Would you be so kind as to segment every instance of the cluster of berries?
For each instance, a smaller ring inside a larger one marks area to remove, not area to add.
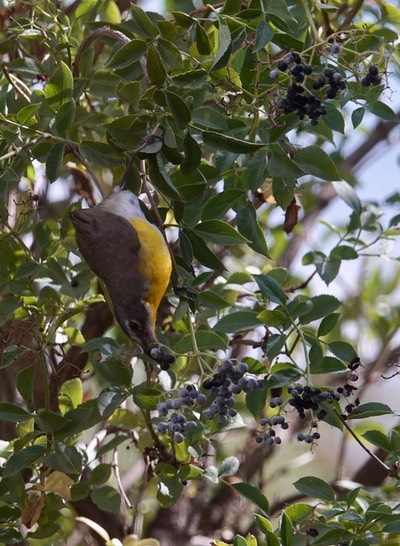
[[[379,73],[377,66],[373,65],[372,64],[369,68],[368,73],[361,81],[361,85],[364,87],[368,87],[372,85],[378,85],[380,84],[382,79]]]
[[[319,118],[327,113],[326,107],[323,105],[321,100],[305,88],[302,84],[306,76],[310,76],[313,71],[312,65],[302,64],[300,56],[296,53],[291,53],[277,63],[278,70],[271,70],[270,77],[275,78],[279,76],[279,71],[283,72],[287,72],[293,77],[293,82],[288,88],[286,97],[278,100],[276,108],[286,114],[291,113],[295,113],[301,120],[308,116],[312,125],[317,125]],[[342,88],[344,84],[343,80],[338,81],[335,74],[335,80],[330,81],[330,86],[327,92],[327,98],[334,98],[338,90]],[[320,77],[314,82],[313,86],[314,90],[320,89],[326,84],[326,80]],[[314,86],[316,82],[319,82],[315,88]]]
[[[328,85],[328,89],[326,91],[326,97],[329,99],[333,99],[337,96],[338,92],[344,90],[346,87],[346,85],[342,78],[341,74],[330,68],[325,68],[323,71],[321,76],[314,81],[312,86],[313,90],[317,91]]]
[[[296,409],[299,415],[300,419],[304,419],[306,410],[313,410],[316,414],[317,419],[322,419],[327,415],[327,411],[323,408],[320,408],[320,404],[324,402],[331,403],[340,400],[340,394],[331,390],[325,391],[321,391],[320,389],[305,385],[304,387],[300,386],[292,387],[288,387],[288,392],[291,396],[288,403]]]
[[[207,410],[203,413],[205,420],[211,420],[215,415],[219,424],[223,425],[227,424],[229,417],[235,417],[238,411],[232,406],[236,405],[234,396],[243,392],[247,393],[263,387],[263,381],[259,380],[248,374],[248,365],[242,362],[234,364],[232,361],[228,360],[218,366],[214,375],[203,383],[204,389],[209,390],[214,399]]]
[[[353,394],[359,389],[354,385],[350,385],[349,382],[355,382],[360,378],[356,370],[360,366],[361,362],[359,357],[354,357],[351,361],[349,365],[348,364],[349,372],[345,386],[337,388],[337,392],[341,395],[346,398]],[[353,403],[349,403],[345,406],[344,411],[341,416],[345,420],[350,413],[360,404],[358,396]]]
[[[270,77],[274,79],[278,77],[280,72],[287,72],[293,77],[293,83],[288,87],[287,96],[278,100],[276,108],[286,114],[291,113],[295,113],[300,119],[304,119],[307,115],[312,125],[317,125],[320,117],[327,114],[327,110],[321,99],[316,96],[308,89],[301,85],[305,80],[306,76],[312,75],[314,68],[310,65],[302,63],[300,56],[296,53],[292,52],[277,62],[277,69],[270,71]],[[337,97],[338,92],[344,90],[346,86],[341,74],[331,68],[325,68],[322,73],[312,82],[312,91],[318,91],[327,86],[325,93],[326,99],[333,99]],[[338,54],[338,48],[334,49]]]
[[[270,418],[263,418],[260,420],[260,424],[264,429],[256,435],[256,442],[260,444],[264,442],[268,445],[272,446],[274,444],[281,445],[281,438],[277,436],[274,427],[278,426],[282,429],[285,430],[289,428],[289,423],[285,419],[284,415],[277,415]],[[270,407],[272,403],[271,400]]]
[[[310,444],[314,443],[314,441],[319,439],[320,437],[320,433],[316,431],[313,432],[312,429],[316,429],[318,426],[318,422],[313,420],[310,424],[310,431],[308,434],[298,433],[297,436],[297,440],[301,442],[303,441],[306,443]]]
[[[286,98],[279,99],[276,105],[278,110],[282,110],[284,114],[295,113],[301,120],[308,116],[310,120],[311,125],[317,125],[319,118],[327,113],[327,109],[318,98],[311,94],[306,94],[304,87],[298,84],[293,84],[288,87],[287,95]]]
[[[160,417],[166,417],[171,410],[177,410],[183,407],[192,407],[196,405],[204,405],[208,398],[203,394],[198,392],[196,388],[192,385],[188,385],[179,391],[179,397],[171,398],[157,404],[157,409],[159,413]],[[195,431],[198,425],[196,421],[188,421],[184,414],[173,411],[169,416],[168,420],[163,420],[158,423],[157,428],[158,433],[163,435],[169,433],[173,433],[173,438],[176,443],[180,443],[184,440],[186,432]]]

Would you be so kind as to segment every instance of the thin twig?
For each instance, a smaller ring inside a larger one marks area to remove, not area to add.
[[[297,285],[293,285],[293,286],[286,288],[284,288],[284,291],[288,293],[292,293],[300,289],[302,289],[306,288],[317,272],[317,270],[315,270],[305,281]]]
[[[383,468],[388,472],[388,475],[391,471],[391,468],[386,465],[372,452],[367,448],[347,423],[345,419],[344,420],[342,416],[335,408],[334,410],[335,414],[337,415],[342,422],[347,431],[349,432],[356,441],[368,455],[372,458]]]
[[[350,24],[356,15],[357,13],[361,8],[364,2],[364,0],[356,0],[355,2],[347,14],[343,22],[338,29],[339,31],[343,29]]]
[[[79,68],[80,58],[84,51],[95,41],[99,38],[107,37],[112,38],[121,42],[125,45],[129,43],[130,39],[126,35],[119,31],[111,29],[110,27],[105,26],[94,30],[88,34],[80,45],[77,51],[75,58],[73,69],[73,76],[76,77],[79,75]]]
[[[132,509],[132,505],[123,488],[120,474],[117,449],[114,450],[113,459],[113,464],[112,464],[118,488],[123,499],[128,509]]]

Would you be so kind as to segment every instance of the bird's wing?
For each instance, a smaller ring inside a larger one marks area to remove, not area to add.
[[[76,231],[76,238],[79,249],[86,262],[95,274],[104,281],[112,299],[126,296],[126,287],[129,286],[131,298],[136,295],[140,299],[146,291],[145,279],[136,271],[138,262],[140,258],[140,243],[138,235],[132,224],[120,216],[95,208],[72,212],[70,216]]]

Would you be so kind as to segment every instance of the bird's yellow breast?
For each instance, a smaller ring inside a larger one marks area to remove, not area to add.
[[[145,219],[138,218],[130,220],[139,237],[140,243],[140,259],[138,269],[140,273],[144,275],[148,282],[149,287],[147,297],[147,301],[151,308],[152,314],[153,324],[155,324],[156,316],[159,305],[169,283],[172,269],[171,257],[166,243],[163,236],[159,230]]]

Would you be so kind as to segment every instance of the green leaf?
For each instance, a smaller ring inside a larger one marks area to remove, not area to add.
[[[180,26],[186,29],[188,29],[194,24],[197,22],[194,18],[187,14],[183,12],[175,11],[171,11],[171,13],[177,22]]]
[[[355,129],[361,124],[365,113],[365,109],[364,107],[360,107],[355,109],[352,113],[351,118],[354,130]]]
[[[29,404],[32,400],[32,396],[33,388],[35,380],[37,366],[35,364],[26,367],[19,371],[16,377],[16,384],[18,391],[26,402]]]
[[[291,12],[289,11],[288,6],[285,0],[263,0],[264,9],[265,13],[271,15],[275,16],[279,19],[289,24],[295,22],[295,20]]]
[[[216,54],[214,56],[214,60],[212,68],[216,69],[223,68],[220,66],[220,62],[223,57],[228,51],[231,45],[231,34],[228,25],[222,23],[222,19],[219,20],[218,37],[218,46]]]
[[[303,324],[307,324],[315,320],[317,320],[335,311],[340,307],[341,303],[335,296],[327,295],[320,295],[312,298],[310,300],[313,306],[310,312],[300,317],[300,322]]]
[[[197,49],[200,55],[207,55],[211,54],[213,48],[208,35],[202,25],[198,22],[196,22],[196,41]]]
[[[245,154],[252,153],[265,146],[265,144],[252,142],[239,139],[226,134],[208,130],[204,130],[202,131],[205,144],[209,147],[228,151],[239,154]]]
[[[65,142],[56,142],[49,151],[46,161],[46,175],[50,182],[53,182],[59,178],[61,171],[65,150]]]
[[[226,350],[227,346],[227,342],[219,335],[213,331],[197,330],[195,335],[196,339],[197,346],[199,350]],[[193,341],[191,335],[187,334],[181,338],[174,348],[177,353],[187,353],[193,350]]]
[[[346,342],[342,341],[338,341],[336,342],[332,342],[328,344],[329,350],[337,357],[345,361],[349,362],[357,356],[353,346]]]
[[[35,423],[38,429],[46,433],[51,433],[61,429],[69,422],[62,416],[52,411],[40,409],[34,417]]]
[[[254,206],[248,201],[245,206],[242,207],[238,210],[236,218],[238,231],[245,237],[251,241],[247,245],[256,252],[269,258],[271,258],[265,238],[264,233],[259,224],[257,219],[257,215]]]
[[[254,53],[264,48],[266,44],[270,42],[274,34],[273,28],[263,19],[261,19],[257,26],[256,33],[254,48]]]
[[[95,485],[107,482],[110,477],[111,477],[112,469],[111,465],[106,463],[100,463],[93,469],[90,475],[89,483]]]
[[[179,87],[194,89],[202,87],[207,80],[209,74],[203,69],[197,69],[177,74],[170,78],[171,82],[174,86]]]
[[[148,48],[146,60],[147,72],[151,83],[158,87],[162,86],[167,76],[167,72],[164,65],[156,46],[152,44]]]
[[[399,118],[395,112],[386,104],[378,100],[372,104],[368,106],[370,112],[377,116],[386,121],[393,121],[398,122]]]
[[[96,402],[97,409],[100,415],[103,419],[107,419],[121,404],[127,397],[128,393],[122,389],[116,388],[105,388],[100,394]]]
[[[240,234],[232,227],[227,223],[217,219],[213,220],[206,220],[197,225],[193,230],[196,234],[204,239],[216,244],[225,245],[234,245],[238,244],[249,243],[249,240],[244,237]]]
[[[261,322],[257,317],[258,313],[251,311],[237,311],[225,316],[218,321],[214,328],[215,331],[223,333],[232,333],[251,330],[263,324]]]
[[[12,364],[19,358],[26,353],[27,349],[16,345],[9,345],[2,348],[0,355],[0,367],[5,368]]]
[[[287,300],[287,296],[278,281],[273,277],[267,274],[263,274],[259,275],[254,275],[254,278],[258,285],[263,295],[267,297],[271,301],[274,303],[285,305]]]
[[[60,66],[56,70],[49,80],[44,90],[44,94],[47,104],[56,112],[62,104],[72,98],[73,82],[73,76],[68,66],[62,61],[60,61]]]
[[[147,45],[145,41],[140,39],[133,39],[128,43],[124,45],[119,49],[116,52],[109,60],[105,65],[111,68],[120,69],[129,66],[138,60],[145,55],[147,49]]]
[[[109,168],[116,167],[121,165],[121,157],[112,151],[112,148],[107,144],[102,142],[89,140],[83,140],[80,145],[80,151],[82,155],[88,162],[94,166],[104,168]]]
[[[16,117],[19,124],[24,125],[26,125],[39,109],[41,107],[41,103],[33,103],[35,104],[30,104],[24,107],[19,110]]]
[[[98,508],[103,511],[118,514],[120,510],[121,500],[120,496],[117,490],[110,486],[107,485],[94,489],[91,495],[91,499]]]
[[[287,340],[286,335],[282,334],[273,334],[268,338],[267,349],[267,356],[269,360],[273,360],[281,351]]]
[[[304,172],[325,180],[333,181],[334,180],[338,180],[340,177],[335,164],[326,152],[321,147],[315,146],[309,146],[298,151],[296,158],[300,167]]]
[[[182,174],[186,175],[190,174],[197,169],[200,164],[202,155],[202,149],[194,138],[187,132],[183,142],[185,158],[179,167],[182,173]]]
[[[327,114],[322,118],[327,125],[332,129],[343,134],[345,129],[345,124],[343,116],[338,109],[331,104],[325,103],[325,106],[327,110]]]
[[[134,402],[142,409],[151,410],[155,409],[160,398],[160,391],[159,391],[146,383],[142,383],[132,389],[132,394]]]
[[[359,406],[352,411],[348,417],[348,419],[362,419],[370,417],[375,417],[377,416],[393,414],[393,410],[385,404],[377,402],[369,402],[371,403],[366,403]]]
[[[234,489],[241,495],[255,504],[264,514],[268,515],[269,511],[269,504],[267,499],[261,491],[255,487],[247,483],[243,482],[231,484],[229,485]]]
[[[83,0],[78,7],[75,14],[75,18],[77,19],[82,16],[89,12],[97,3],[98,0]]]
[[[272,532],[273,528],[271,523],[268,519],[263,516],[259,514],[255,514],[255,518],[256,524],[260,531],[265,534],[269,532]]]
[[[346,370],[347,368],[345,364],[342,361],[330,356],[324,356],[318,361],[313,360],[311,364],[310,369],[311,373],[331,373],[342,372]]]
[[[19,450],[10,457],[4,466],[3,477],[11,476],[27,468],[31,465],[46,453],[46,447],[39,445],[33,445]],[[1,406],[4,404],[0,404]]]
[[[237,188],[232,188],[223,191],[215,195],[206,201],[201,214],[201,218],[204,222],[204,220],[214,219],[222,217],[233,205],[238,198],[245,196],[245,190]]]
[[[264,410],[266,405],[267,391],[264,389],[257,389],[247,393],[245,398],[246,402],[246,406],[255,418],[259,419],[262,414]]]
[[[321,499],[326,501],[331,502],[335,501],[335,495],[333,490],[330,485],[321,479],[316,477],[310,476],[312,477],[303,477],[298,480],[293,484],[296,489],[301,493],[309,497]]]
[[[305,521],[309,518],[313,511],[313,509],[308,504],[302,503],[294,503],[286,508],[285,511],[286,515],[290,518],[293,524],[297,524],[301,523]]]
[[[190,243],[192,247],[193,253],[195,257],[200,263],[209,268],[216,271],[224,271],[225,269],[224,265],[217,257],[207,246],[204,240],[200,237],[196,235],[193,231],[187,230],[182,230],[182,233],[186,236]]]
[[[249,545],[246,539],[240,535],[236,535],[234,538],[233,546],[249,546]],[[218,544],[215,546],[219,546]]]
[[[275,144],[271,146],[271,156],[267,163],[267,167],[268,171],[272,176],[282,178],[293,179],[297,178],[306,174],[299,165],[294,162],[282,148],[281,146]],[[275,198],[275,191],[274,196]]]
[[[292,522],[290,518],[286,513],[284,510],[281,517],[280,534],[280,535],[282,543],[282,546],[290,546],[292,542],[293,534],[293,526]]]
[[[277,204],[281,206],[285,211],[293,201],[295,190],[295,180],[288,181],[283,178],[273,177],[272,184],[273,196]]]
[[[75,378],[66,381],[61,385],[58,396],[58,406],[62,415],[64,415],[68,411],[76,408],[82,403],[83,393],[83,388],[81,379]]]
[[[76,105],[74,100],[68,100],[61,105],[56,114],[55,121],[55,126],[60,136],[66,137],[69,130],[73,124],[75,119],[76,109]]]
[[[351,247],[347,245],[340,245],[338,246],[333,248],[329,256],[334,258],[337,257],[342,260],[353,260],[358,258],[359,256],[358,252],[352,247]]]
[[[183,491],[183,486],[181,482],[178,478],[174,477],[171,478],[165,477],[158,482],[157,487],[157,499],[163,507],[168,507],[177,502],[181,498]]]
[[[378,430],[367,430],[362,436],[369,442],[388,453],[390,453],[392,450],[391,442],[385,434]]]
[[[314,264],[322,280],[328,285],[335,279],[340,269],[341,261],[340,257],[334,254],[328,257],[321,252],[318,251],[314,252],[310,252],[304,255],[302,261],[303,265],[307,265]]]
[[[94,338],[87,342],[82,346],[82,352],[89,352],[97,350],[100,351],[102,361],[105,361],[109,359],[113,359],[121,354],[122,348],[113,338],[107,337],[97,337],[99,338]]]
[[[82,453],[72,446],[59,443],[55,445],[55,450],[46,456],[43,462],[55,470],[68,474],[79,475],[82,471],[83,462]]]
[[[174,184],[166,170],[164,162],[161,155],[159,153],[152,155],[148,158],[149,165],[149,174],[153,184],[158,188],[160,192],[166,196],[178,201],[182,201],[182,196]]]
[[[358,214],[361,214],[362,210],[362,204],[359,198],[353,188],[347,182],[341,181],[333,182],[333,186],[336,192],[341,199],[353,210]]]
[[[86,483],[79,482],[74,484],[73,484],[70,489],[71,495],[71,500],[74,501],[78,501],[86,498],[89,494],[91,490],[90,486]]]
[[[178,95],[170,91],[165,91],[166,98],[172,115],[174,119],[178,124],[181,129],[185,128],[191,120],[191,112],[185,101]],[[201,153],[200,156],[201,159]]]
[[[140,32],[144,37],[155,38],[158,34],[158,29],[148,16],[146,12],[145,12],[139,7],[135,4],[131,4],[132,17],[138,28]]]
[[[321,322],[318,329],[318,337],[321,337],[326,335],[330,333],[334,328],[341,314],[337,313],[333,313],[324,317]]]
[[[30,419],[31,417],[30,413],[29,413],[20,407],[10,403],[0,403],[0,420],[8,422],[17,423],[26,421]]]
[[[271,369],[266,381],[266,388],[270,389],[275,388],[282,387],[290,384],[296,381],[301,377],[301,373],[293,364],[289,363],[279,363],[274,365]]]

